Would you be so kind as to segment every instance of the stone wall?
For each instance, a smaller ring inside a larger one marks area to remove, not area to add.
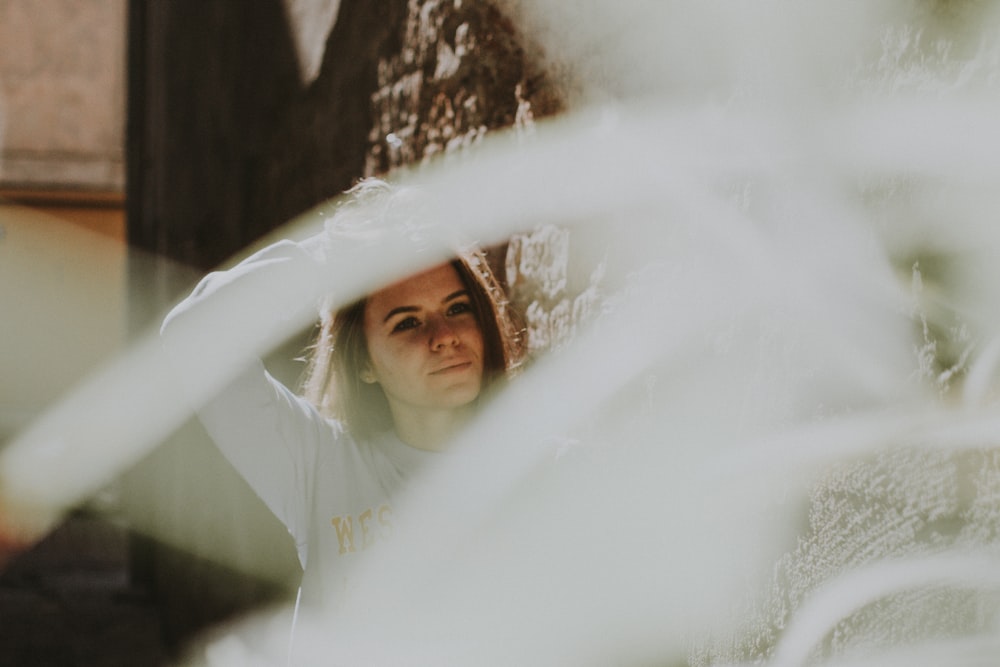
[[[508,127],[523,128],[532,124],[535,116],[552,115],[563,107],[548,80],[527,60],[522,38],[513,22],[491,3],[444,0],[410,0],[403,28],[402,49],[378,59],[378,88],[372,96],[373,116],[365,167],[366,175],[387,173],[397,167],[418,164],[478,142],[489,130]]]

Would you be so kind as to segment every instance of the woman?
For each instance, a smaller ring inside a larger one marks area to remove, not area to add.
[[[503,385],[516,360],[514,337],[503,294],[480,251],[461,252],[456,258],[374,292],[335,313],[326,310],[321,317],[320,331],[307,371],[302,397],[272,378],[256,359],[198,413],[200,418],[222,452],[284,524],[294,538],[305,572],[303,591],[331,602],[346,592],[347,571],[365,550],[392,537],[394,496],[415,473],[434,459],[490,395]],[[327,225],[327,233],[300,245],[286,241],[270,246],[229,271],[211,274],[165,319],[164,339],[196,310],[209,308],[240,287],[273,285],[272,276],[293,267],[318,267],[316,250],[340,235],[354,236],[386,222],[366,215],[375,209],[377,218],[396,218],[393,212],[412,197],[379,181],[367,181],[353,189]],[[267,308],[259,316],[273,317]]]

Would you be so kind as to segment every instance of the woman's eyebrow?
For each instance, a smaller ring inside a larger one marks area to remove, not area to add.
[[[416,306],[401,306],[392,309],[388,313],[384,318],[383,323],[387,322],[395,315],[402,313],[406,313],[419,312],[420,309]]]
[[[469,296],[469,291],[464,288],[454,292],[443,299],[441,303],[445,303],[460,297],[465,297]]]

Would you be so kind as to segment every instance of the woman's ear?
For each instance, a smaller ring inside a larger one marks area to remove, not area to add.
[[[374,384],[378,381],[373,371],[370,367],[366,365],[360,372],[359,376],[362,381],[367,384]]]

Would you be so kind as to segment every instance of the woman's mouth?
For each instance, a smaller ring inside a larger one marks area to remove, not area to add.
[[[465,371],[472,366],[472,362],[468,360],[462,361],[452,362],[435,370],[430,373],[432,375],[439,375]]]

